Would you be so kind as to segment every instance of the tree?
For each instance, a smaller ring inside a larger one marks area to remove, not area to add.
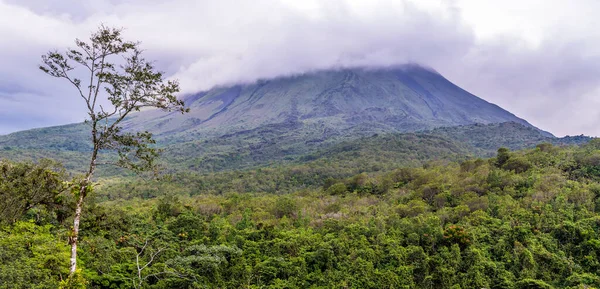
[[[510,156],[510,151],[508,148],[502,147],[497,150],[496,165],[497,167],[501,167],[509,160]]]
[[[169,271],[164,271],[158,272],[151,274],[143,274],[143,271],[153,264],[158,256],[165,248],[160,248],[153,250],[150,249],[146,250],[149,245],[147,238],[141,248],[135,248],[136,252],[135,264],[136,266],[136,277],[132,279],[132,283],[135,289],[143,287],[145,280],[151,277],[155,277],[162,274],[167,274],[169,273],[176,274]],[[145,251],[151,251],[146,253],[148,261],[142,261]]]
[[[0,208],[0,223],[13,223],[17,221],[29,210],[33,208],[42,206],[49,210],[55,211],[61,221],[64,204],[61,194],[65,188],[63,180],[63,170],[60,165],[49,160],[41,160],[38,164],[28,163],[14,163],[6,161],[0,161],[0,199],[4,200]]]
[[[77,199],[70,242],[71,247],[70,270],[71,277],[75,272],[77,261],[77,246],[82,209],[86,197],[92,189],[92,178],[95,172],[100,150],[110,150],[118,152],[118,160],[115,165],[136,171],[157,170],[155,159],[160,151],[152,147],[155,142],[150,132],[128,132],[123,130],[121,125],[128,115],[145,107],[152,107],[169,111],[188,112],[189,110],[175,95],[179,90],[178,81],[164,80],[163,73],[156,70],[151,62],[144,59],[138,42],[130,42],[122,39],[122,30],[101,25],[88,41],[75,40],[76,49],[69,49],[63,53],[52,51],[42,56],[43,64],[39,66],[42,71],[53,77],[64,79],[74,86],[78,95],[84,102],[88,116],[87,122],[90,126],[92,149],[88,168],[82,176],[73,182],[72,190]]]
[[[22,289],[29,288],[58,288],[60,279],[68,274],[68,246],[58,237],[54,234],[52,225],[36,225],[35,223],[27,221],[19,221],[9,226],[0,227],[0,288]]]

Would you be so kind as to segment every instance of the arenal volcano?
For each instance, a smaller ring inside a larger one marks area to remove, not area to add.
[[[309,128],[326,133],[342,133],[348,131],[355,131],[363,133],[378,132],[404,132],[431,129],[435,127],[510,122],[531,126],[528,122],[499,107],[472,94],[452,83],[434,70],[415,65],[406,65],[384,69],[358,68],[320,71],[260,81],[250,84],[220,87],[184,97],[191,110],[187,115],[166,114],[156,111],[141,112],[130,120],[131,128],[149,130],[163,136],[178,135],[189,141],[190,132],[198,132],[194,135],[209,136],[256,129],[268,125],[288,125],[292,128]]]

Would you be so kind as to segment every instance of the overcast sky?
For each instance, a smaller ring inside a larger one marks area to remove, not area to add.
[[[190,0],[0,0],[0,134],[30,128],[78,122],[85,118],[82,104],[67,84],[47,76],[37,69],[42,54],[49,50],[72,46],[75,38],[86,38],[100,23],[126,28],[125,37],[132,40],[140,40],[149,57],[157,60],[157,65],[171,77],[179,79],[186,94],[221,84],[240,82],[334,67],[359,66],[385,66],[413,62],[432,67],[454,83],[486,100],[497,104],[538,127],[559,136],[584,134],[600,136],[600,25],[596,14],[600,9],[600,1],[594,0],[381,0],[214,0],[210,1]]]

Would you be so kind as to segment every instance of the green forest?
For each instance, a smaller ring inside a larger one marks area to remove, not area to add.
[[[108,177],[97,183],[84,209],[79,240],[79,265],[76,278],[69,278],[69,242],[75,199],[69,189],[70,173],[59,163],[47,160],[28,162],[0,161],[0,196],[5,204],[0,212],[0,288],[55,288],[59,287],[116,288],[551,288],[600,288],[600,141],[596,139],[578,146],[561,146],[543,143],[532,148],[514,151],[501,147],[492,158],[436,157],[434,162],[415,156],[408,162],[393,158],[381,166],[356,168],[360,160],[375,159],[382,151],[340,154],[335,159],[206,174],[180,173],[156,180],[130,177]]]

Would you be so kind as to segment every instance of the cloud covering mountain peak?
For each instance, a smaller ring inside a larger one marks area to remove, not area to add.
[[[67,84],[50,79],[36,70],[39,55],[50,49],[72,46],[74,37],[84,38],[101,23],[125,27],[125,35],[131,39],[141,40],[149,58],[157,60],[156,64],[169,75],[180,80],[185,93],[192,93],[218,85],[252,82],[256,80],[332,68],[357,67],[380,67],[412,62],[432,67],[460,86],[529,120],[534,124],[558,135],[583,133],[599,135],[598,126],[600,115],[593,107],[600,104],[596,94],[600,86],[600,67],[596,51],[600,44],[588,36],[597,34],[592,28],[596,20],[588,11],[600,5],[594,1],[582,0],[554,5],[537,1],[522,2],[513,0],[503,2],[462,0],[452,1],[352,1],[348,0],[320,1],[265,0],[251,1],[202,1],[180,0],[169,1],[113,0],[85,1],[32,0],[28,1],[0,0],[0,36],[10,44],[0,47],[0,87],[27,87],[27,92],[0,91],[0,95],[19,97],[17,102],[9,102],[0,97],[0,114],[32,114],[43,123],[15,121],[15,126],[0,133],[35,126],[80,121],[85,115],[76,102],[69,100],[71,91]],[[578,25],[570,22],[576,16]]]

